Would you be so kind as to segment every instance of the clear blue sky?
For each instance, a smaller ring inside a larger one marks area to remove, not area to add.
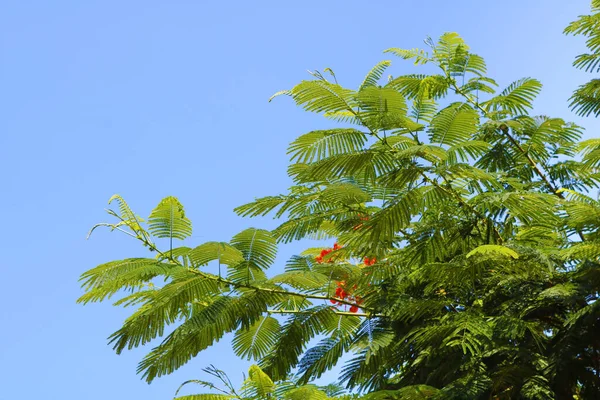
[[[597,120],[576,118],[566,107],[571,90],[591,77],[570,67],[574,56],[583,50],[583,39],[562,36],[564,25],[588,10],[588,0],[420,1],[334,1],[321,2],[263,1],[49,1],[5,0],[0,6],[0,155],[2,225],[0,269],[0,400],[45,398],[51,400],[170,399],[180,381],[200,376],[200,369],[212,363],[228,371],[236,381],[247,365],[232,354],[227,339],[172,375],[147,386],[134,372],[146,349],[116,356],[105,340],[117,328],[128,313],[107,304],[84,306],[74,304],[81,292],[77,280],[81,272],[109,260],[146,254],[124,236],[101,232],[85,242],[86,231],[95,223],[106,219],[103,210],[111,194],[121,193],[143,216],[165,195],[179,196],[195,224],[194,241],[226,240],[247,226],[274,227],[272,220],[250,221],[236,217],[231,209],[258,196],[283,192],[290,184],[285,172],[287,143],[304,132],[326,126],[320,116],[305,114],[284,97],[269,105],[268,96],[307,77],[306,70],[333,68],[342,84],[355,87],[375,62],[389,58],[381,53],[386,47],[421,47],[424,36],[436,37],[446,31],[456,31],[465,37],[473,51],[487,58],[490,74],[503,85],[525,76],[537,77],[546,85],[536,106],[538,112],[579,122],[588,129],[586,136],[595,137],[599,125]],[[414,71],[409,63],[393,58],[392,75]],[[296,244],[282,248],[280,262],[302,247]]]

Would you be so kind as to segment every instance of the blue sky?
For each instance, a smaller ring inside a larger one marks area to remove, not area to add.
[[[526,75],[542,80],[545,88],[536,104],[536,112],[578,122],[587,128],[586,137],[597,137],[598,121],[578,118],[568,110],[567,99],[574,88],[591,77],[570,67],[574,56],[584,50],[582,38],[564,37],[562,31],[568,22],[588,11],[588,1],[533,0],[477,1],[381,1],[369,3],[354,1],[302,2],[267,1],[249,2],[155,1],[6,1],[0,5],[0,171],[2,182],[0,240],[3,256],[0,260],[0,399],[170,399],[180,381],[201,376],[199,369],[213,363],[238,380],[248,364],[235,358],[226,339],[172,375],[148,385],[135,375],[136,365],[148,348],[116,356],[105,339],[118,328],[128,312],[105,304],[82,306],[74,303],[81,292],[77,279],[82,272],[105,261],[147,254],[125,236],[100,231],[86,242],[86,232],[94,223],[106,220],[103,209],[111,195],[119,192],[141,215],[147,215],[163,196],[176,195],[186,206],[195,230],[193,241],[226,240],[247,226],[274,228],[273,220],[250,221],[237,217],[231,209],[258,196],[281,193],[288,187],[286,147],[297,135],[329,125],[318,116],[304,113],[285,97],[268,104],[269,96],[308,77],[306,70],[333,68],[341,84],[354,87],[377,61],[390,58],[381,52],[388,47],[419,47],[427,34],[435,38],[445,31],[459,31],[474,51],[486,58],[490,74],[503,86]],[[393,58],[392,75],[414,72],[410,63]],[[278,264],[303,247],[299,243],[282,247]]]

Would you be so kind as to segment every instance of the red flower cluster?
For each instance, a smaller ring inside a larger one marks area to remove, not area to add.
[[[315,258],[315,261],[318,263],[322,263],[323,261],[323,257],[335,250],[338,250],[342,248],[338,243],[334,243],[333,249],[323,249],[320,254],[320,255]],[[330,258],[329,263],[333,263],[334,261],[335,260],[331,259]]]
[[[342,282],[337,282],[337,286],[335,293],[336,297],[343,299],[347,298],[348,296],[347,292],[345,291],[343,287],[344,283]],[[343,303],[338,303],[341,304]]]
[[[351,305],[349,310],[351,313],[355,313],[359,311],[359,306],[364,301],[358,296],[353,296],[348,293],[344,287],[345,285],[345,281],[337,282],[337,287],[335,293],[336,297],[343,300],[352,301],[356,302],[356,304]],[[332,304],[343,305],[345,303],[331,299],[333,300],[330,300]],[[356,285],[354,285],[353,289],[356,289]]]
[[[370,266],[376,263],[376,261],[377,261],[375,257],[371,258],[367,257],[365,257],[363,261],[365,266]]]
[[[333,299],[329,300],[332,304],[340,306],[352,302],[356,303],[350,306],[349,310],[351,313],[355,313],[359,311],[359,307],[363,300],[358,296],[351,295],[345,285],[345,281],[337,282],[337,287],[335,293],[335,298],[345,301],[345,302]],[[324,249],[320,252],[319,256],[315,257],[315,261],[320,264],[326,256],[332,252],[343,248],[338,243],[334,243],[333,248]],[[370,266],[376,263],[376,258],[365,257],[363,261],[365,266]],[[362,221],[368,220],[368,215],[360,218]],[[332,256],[328,262],[331,263],[335,262]],[[357,285],[355,285],[351,290],[355,290]],[[358,229],[363,224],[354,228]]]

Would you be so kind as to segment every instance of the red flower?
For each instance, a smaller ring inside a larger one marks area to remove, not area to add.
[[[369,266],[370,266],[376,263],[376,259],[375,257],[373,258],[365,257],[364,260],[364,265]]]
[[[320,254],[321,257],[323,257],[330,253],[333,250],[329,249],[323,249]]]
[[[335,305],[336,303],[337,305],[337,301],[332,299],[331,298],[330,302]]]
[[[348,295],[345,290],[341,287],[338,287],[335,292],[335,295],[339,298],[343,299],[347,297]]]
[[[359,307],[355,305],[352,305],[349,310],[352,313],[356,313],[359,309]]]
[[[317,256],[315,259],[316,262],[318,263],[322,263],[323,259],[323,257],[321,256]]]
[[[343,247],[338,244],[338,243],[334,243],[333,250],[338,250],[342,248]]]

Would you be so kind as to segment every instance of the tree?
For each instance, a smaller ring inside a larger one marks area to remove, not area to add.
[[[586,46],[590,52],[577,56],[573,66],[579,69],[583,69],[587,72],[596,72],[600,71],[600,0],[592,0],[592,14],[581,16],[566,27],[565,33],[575,35],[583,35],[587,37]],[[600,79],[594,79],[582,85],[576,90],[571,98],[571,106],[579,115],[588,116],[592,114],[597,117],[600,113]]]
[[[599,185],[600,140],[580,142],[581,128],[562,119],[528,114],[542,85],[532,77],[517,80],[497,94],[495,81],[486,75],[486,64],[456,33],[446,33],[436,42],[426,39],[427,49],[390,49],[385,51],[417,65],[432,64],[438,73],[401,75],[382,81],[391,61],[378,62],[355,91],[341,86],[330,68],[277,95],[289,95],[300,107],[340,123],[340,128],[310,131],[291,142],[289,174],[294,184],[286,194],[260,198],[235,210],[241,216],[275,215],[285,221],[271,232],[255,228],[242,231],[229,242],[208,242],[195,247],[174,247],[174,240],[191,236],[191,224],[177,198],[167,197],[152,211],[146,225],[119,196],[113,197],[120,209],[109,212],[117,222],[103,224],[137,239],[157,256],[112,261],[83,273],[83,303],[105,300],[124,290],[132,291],[114,304],[138,307],[110,340],[117,352],[147,344],[173,325],[173,331],[141,361],[138,370],[148,382],[175,370],[228,333],[234,333],[233,349],[239,356],[254,360],[275,383],[296,374],[298,384],[308,383],[333,367],[346,352],[355,355],[342,369],[341,384],[368,394],[370,399],[550,399],[597,394],[600,384],[597,293],[600,289],[599,203],[585,195]],[[269,278],[266,271],[274,262],[278,243],[305,238],[337,240],[331,248],[309,249],[288,261],[284,273]],[[169,245],[160,249],[154,238],[166,239]],[[157,277],[165,280],[164,287],[155,287]],[[307,349],[313,337],[322,341]]]

